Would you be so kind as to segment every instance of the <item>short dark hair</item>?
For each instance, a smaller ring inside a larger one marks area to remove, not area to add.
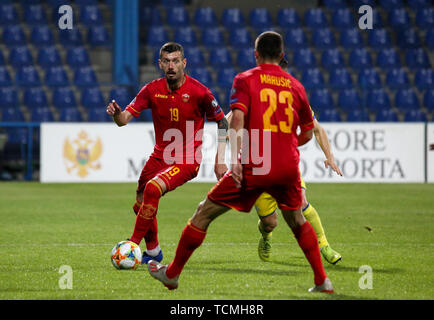
[[[255,49],[261,57],[267,59],[276,60],[280,59],[281,54],[283,51],[283,40],[282,36],[278,33],[273,31],[267,31],[260,34],[257,38],[255,42]]]
[[[160,58],[162,57],[162,53],[165,52],[170,53],[179,51],[181,54],[182,58],[184,58],[184,50],[181,44],[174,42],[167,42],[161,47],[160,52]]]

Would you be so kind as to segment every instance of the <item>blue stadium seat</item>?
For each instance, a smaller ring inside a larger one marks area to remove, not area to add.
[[[410,81],[407,72],[402,68],[395,68],[397,69],[392,69],[387,72],[386,77],[386,85],[391,89],[397,89],[404,88],[410,86]]]
[[[372,49],[386,48],[391,46],[391,35],[386,29],[382,28],[380,29],[374,29],[369,31],[368,38],[368,44]]]
[[[379,2],[380,6],[384,9],[390,9],[399,8],[403,6],[403,0],[379,0]]]
[[[313,8],[307,10],[304,15],[304,23],[308,28],[315,29],[320,28],[324,28],[328,26],[328,23],[327,18],[324,12],[321,8]]]
[[[17,10],[15,6],[11,3],[4,3],[0,5],[0,25],[4,26],[5,25],[12,25],[17,24],[19,23],[19,19]]]
[[[23,95],[23,101],[29,110],[31,110],[35,108],[46,107],[48,106],[48,101],[47,96],[43,88],[41,87],[32,87],[30,88],[26,88]]]
[[[191,73],[191,77],[192,77],[200,82],[208,88],[213,87],[214,83],[212,76],[209,70],[205,67],[197,67],[199,68],[194,68]]]
[[[314,46],[318,49],[323,49],[334,48],[336,45],[336,40],[333,32],[328,28],[323,28],[325,29],[319,29],[314,32],[312,41]]]
[[[224,42],[224,38],[223,34],[221,30],[217,28],[208,28],[203,30],[201,38],[201,43],[209,49],[212,48],[220,47],[225,44]]]
[[[28,86],[40,86],[41,84],[41,80],[39,75],[37,71],[34,66],[24,66],[20,68],[19,68],[16,73],[16,84],[23,87]]]
[[[17,91],[14,87],[0,87],[0,109],[5,108],[11,107],[15,107],[19,106],[19,103]]]
[[[67,122],[79,122],[83,121],[83,118],[81,113],[78,109],[74,107],[69,107],[71,108],[65,108],[61,109],[60,114],[60,121]]]
[[[338,105],[343,111],[347,112],[352,109],[356,109],[360,110],[362,106],[362,101],[360,96],[357,90],[352,88],[348,88],[350,89],[339,90],[338,101]]]
[[[421,44],[420,38],[418,33],[416,29],[412,28],[407,28],[409,29],[406,29],[401,32],[397,33],[397,44],[398,44],[400,48],[405,49],[412,48],[416,48],[420,46]]]
[[[379,11],[375,9],[375,6],[374,6],[372,11],[373,17],[372,16],[373,24],[373,28],[376,29],[383,28],[385,27],[385,23],[383,21],[382,17],[379,12]]]
[[[26,37],[24,32],[21,26],[19,25],[12,25],[4,27],[3,32],[3,36],[2,34],[4,44],[8,46],[16,46],[25,45],[26,43]]]
[[[410,8],[423,8],[432,6],[432,0],[407,0],[407,3]]]
[[[380,87],[382,83],[381,84],[381,79],[379,74],[377,70],[373,68],[367,68],[369,69],[364,69],[359,72],[358,77],[358,84],[361,89],[374,89]]]
[[[197,39],[196,34],[192,27],[188,26],[184,26],[180,27],[177,27],[175,31],[174,40],[175,42],[180,43],[185,47],[194,46],[198,45],[197,44]]]
[[[0,51],[0,66],[4,66],[6,62],[2,51]]]
[[[434,88],[434,73],[433,69],[421,69],[416,72],[414,80],[414,83],[417,88],[422,91],[427,89]]]
[[[285,33],[284,38],[284,42],[285,46],[289,49],[296,49],[303,48],[308,46],[308,41],[306,36],[302,28],[298,28],[296,29],[290,29]]]
[[[237,8],[227,8],[223,10],[221,21],[224,27],[228,29],[228,30],[233,28],[244,27],[245,25],[245,20],[242,12],[241,9]]]
[[[257,29],[261,29],[265,28],[267,29],[271,27],[273,22],[272,23],[272,18],[270,12],[265,8],[252,8],[249,14],[249,18],[250,24],[253,28]]]
[[[80,67],[75,69],[74,74],[74,83],[76,86],[83,87],[93,86],[98,85],[98,81],[95,73],[92,67]]]
[[[345,7],[347,4],[346,0],[325,0],[323,1],[325,8],[330,9],[339,9]]]
[[[426,33],[425,38],[425,44],[430,50],[434,50],[434,28],[430,28]]]
[[[348,112],[346,121],[349,122],[369,122],[370,120],[369,115],[365,110],[361,109],[353,109]]]
[[[49,47],[43,47],[39,49],[37,58],[37,62],[41,67],[46,68],[52,67],[56,66],[61,65],[62,61],[59,52],[55,46],[51,46]]]
[[[52,112],[51,111],[48,107],[42,107],[40,108],[35,108],[31,110],[31,121],[34,122],[50,122],[54,121],[54,117]]]
[[[163,23],[163,19],[160,11],[159,8],[151,4],[151,5],[147,6],[147,5],[143,6],[140,13],[140,22],[145,25],[154,26],[161,26]]]
[[[111,39],[107,29],[106,29],[104,25],[97,25],[89,27],[87,36],[87,40],[91,46],[95,47],[99,46],[108,47],[111,45]]]
[[[382,109],[384,110],[379,110],[376,115],[375,120],[377,122],[398,122],[399,120],[399,119],[395,111],[391,109]]]
[[[45,83],[47,86],[54,87],[62,87],[67,86],[69,85],[69,81],[65,69],[61,66],[54,66],[56,67],[51,67],[46,70],[45,79]]]
[[[53,91],[52,99],[52,103],[56,108],[60,110],[60,109],[72,107],[77,107],[77,101],[74,92],[71,87],[62,87],[60,88],[55,88]]]
[[[49,26],[47,25],[43,25],[39,26],[34,26],[31,33],[31,43],[37,47],[44,46],[50,46],[54,45],[54,37],[52,32]]]
[[[423,100],[424,105],[430,112],[433,111],[434,111],[434,89],[432,88],[428,90],[424,93]]]
[[[229,35],[229,43],[233,48],[248,47],[253,47],[253,40],[251,35],[248,29],[244,27],[240,27],[240,28],[231,29]]]
[[[328,70],[332,70],[336,68],[339,68],[345,65],[344,59],[342,54],[340,50],[335,48],[336,49],[330,49],[324,50],[321,56],[321,64],[324,68]]]
[[[0,66],[0,87],[4,87],[11,86],[12,84],[12,79],[10,74],[6,66]]]
[[[80,67],[84,66],[88,66],[91,64],[89,55],[86,49],[85,48],[80,46],[81,47],[76,47],[70,48],[67,50],[66,57],[66,61],[68,65],[72,68]]]
[[[226,67],[232,67],[233,63],[231,55],[229,51],[226,47],[219,47],[221,48],[216,48],[212,50],[211,50],[209,58],[209,64],[213,67],[217,69],[217,68]]]
[[[356,26],[353,14],[352,13],[349,8],[341,7],[333,12],[332,17],[332,23],[333,27],[340,29],[344,29],[355,28]]]
[[[421,8],[417,10],[415,22],[416,22],[416,26],[421,29],[429,29],[434,27],[434,8],[430,7],[426,8]]]
[[[321,122],[341,122],[341,118],[340,114],[336,109],[332,108],[328,109],[326,109],[320,112],[319,118]]]
[[[388,16],[388,22],[391,27],[397,29],[407,28],[411,23],[409,14],[408,13],[404,7],[400,7],[402,8],[394,8],[389,11]]]
[[[75,0],[74,2],[77,6],[82,7],[80,6],[92,5],[96,5],[98,4],[98,0]],[[108,3],[111,1],[109,0],[108,1],[104,1]]]
[[[202,51],[199,47],[186,47],[185,50],[184,54],[187,60],[187,67],[197,67],[204,66],[205,64],[205,59],[204,55]]]
[[[303,71],[301,79],[301,81],[306,89],[310,90],[311,89],[315,89],[324,87],[324,78],[321,72],[318,68],[310,68],[312,69],[307,69]]]
[[[384,69],[397,68],[401,66],[400,58],[397,51],[393,48],[384,48],[386,49],[381,49],[378,53],[376,63],[378,67]]]
[[[83,38],[81,32],[79,28],[72,28],[74,29],[69,29],[59,30],[59,40],[61,44],[65,47],[69,47],[82,46],[83,44]]]
[[[27,25],[34,25],[47,24],[47,18],[45,10],[41,4],[32,4],[24,6],[24,21],[25,21]]]
[[[415,90],[411,88],[406,88],[408,89],[401,89],[396,91],[395,96],[395,105],[399,110],[404,111],[412,109],[416,109],[420,108],[420,103],[416,93]]]
[[[285,30],[294,29],[301,27],[301,20],[296,10],[292,8],[283,8],[278,11],[277,18],[277,23],[281,28]]]
[[[311,68],[315,68],[316,66],[316,59],[314,54],[312,50],[308,48],[300,48],[302,49],[295,50],[293,57],[293,66],[300,70],[305,69]]]
[[[406,52],[405,59],[407,66],[411,69],[430,68],[430,63],[429,58],[426,52],[423,48],[418,48],[416,49],[410,49]]]
[[[391,102],[388,94],[384,88],[379,88],[377,89],[369,90],[367,94],[367,106],[368,110],[375,112],[382,110],[387,110],[391,109]]]
[[[236,63],[238,67],[242,69],[243,71],[252,68],[256,66],[256,60],[254,54],[253,48],[243,48],[238,51],[236,59]]]
[[[113,120],[106,112],[105,108],[93,108],[88,111],[88,121],[91,122],[112,122]]]
[[[146,45],[155,48],[160,48],[164,43],[168,42],[169,38],[168,34],[166,30],[163,26],[151,26],[148,30],[147,32],[147,36]]]
[[[338,68],[340,69],[335,69],[330,72],[329,84],[332,88],[337,89],[342,89],[349,88],[353,86],[353,81],[350,72],[345,68]]]
[[[81,103],[82,105],[85,109],[100,108],[105,110],[104,106],[106,104],[102,93],[99,87],[88,87],[83,89],[81,92]]]
[[[352,50],[349,56],[349,64],[352,68],[354,70],[359,70],[367,68],[372,68],[373,64],[372,63],[372,58],[369,52],[366,48],[360,48]]]
[[[18,67],[33,65],[33,58],[31,53],[27,46],[20,46],[18,47],[13,47],[10,52],[9,57],[9,61],[11,65],[15,68],[20,68]]]
[[[84,5],[86,6],[81,6],[80,11],[80,23],[87,27],[92,26],[99,25],[103,24],[104,20],[102,16],[102,14],[98,6],[96,5]]]
[[[24,115],[18,107],[19,106],[14,106],[12,107],[8,107],[3,109],[2,117],[2,121],[7,122],[20,122],[25,121]]]
[[[184,6],[173,6],[175,7],[171,7],[167,8],[167,15],[166,19],[168,24],[172,27],[190,26],[190,18],[188,12]]]
[[[181,6],[185,5],[185,0],[161,0],[161,5],[166,8],[176,6]]]
[[[202,28],[216,27],[218,24],[218,22],[216,14],[213,8],[211,7],[200,7],[202,8],[197,8],[194,13],[194,23],[197,27]]]
[[[427,121],[427,117],[425,112],[423,110],[419,109],[412,109],[414,110],[409,110],[405,112],[404,117],[404,121],[409,122],[425,122]]]
[[[359,29],[355,28],[351,28],[353,29],[344,29],[341,31],[340,38],[340,43],[344,48],[349,49],[353,49],[357,48],[362,47],[364,46],[363,39],[359,31]]]
[[[130,104],[133,99],[133,96],[128,88],[124,87],[115,87],[110,90],[109,97],[109,101],[115,100],[119,106],[123,108]]]
[[[235,69],[231,67],[227,68],[223,68],[218,70],[217,77],[217,85],[223,89],[226,90],[231,88],[232,86],[233,80],[237,73]]]
[[[323,89],[319,89],[311,90],[310,98],[309,101],[314,110],[322,110],[326,109],[331,108],[335,105],[334,104],[333,98],[330,92],[327,88],[321,88]]]

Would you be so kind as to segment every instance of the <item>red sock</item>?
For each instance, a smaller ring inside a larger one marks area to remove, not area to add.
[[[314,274],[314,279],[315,285],[320,285],[325,281],[326,275],[322,262],[316,234],[312,227],[310,223],[306,221],[304,224],[292,231],[293,232],[297,240],[300,247],[303,251],[313,270]]]
[[[159,200],[162,194],[161,189],[158,184],[151,180],[146,185],[144,191],[144,200],[142,204],[136,217],[136,220],[134,230],[130,240],[134,242],[139,245],[141,241],[147,233],[149,229],[154,223],[154,219],[157,213],[158,206]]]
[[[180,274],[183,270],[184,266],[193,253],[202,243],[206,235],[206,231],[196,227],[189,221],[184,229],[178,244],[175,257],[168,267],[166,273],[167,277],[172,278]]]
[[[151,221],[153,221],[144,237],[145,243],[146,241],[146,246],[147,250],[151,250],[155,248],[156,248],[159,243],[158,238],[158,226],[157,219],[156,217]]]

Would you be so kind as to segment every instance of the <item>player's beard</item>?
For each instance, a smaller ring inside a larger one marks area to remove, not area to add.
[[[173,74],[178,75],[175,73],[170,73],[166,74],[166,80],[169,85],[174,85],[180,80],[180,76],[179,75],[174,77],[169,77],[169,74]]]

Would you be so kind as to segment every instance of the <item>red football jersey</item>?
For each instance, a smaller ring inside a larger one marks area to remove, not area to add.
[[[153,81],[144,86],[135,98],[126,108],[133,116],[138,117],[141,111],[145,109],[151,109],[153,119],[156,142],[152,156],[160,159],[164,159],[169,162],[184,163],[192,163],[201,161],[202,130],[204,125],[205,117],[209,120],[218,121],[225,116],[217,101],[209,89],[196,80],[185,74],[186,79],[180,88],[174,91],[169,90],[165,77]]]
[[[239,109],[245,113],[245,128],[248,132],[248,144],[246,143],[247,139],[243,138],[242,154],[242,161],[245,173],[260,176],[266,176],[266,179],[255,179],[262,184],[283,184],[295,177],[294,170],[298,171],[299,157],[297,134],[298,126],[303,132],[314,128],[312,114],[304,88],[299,81],[283,70],[277,65],[263,64],[239,74],[234,78],[231,96],[231,109]],[[253,171],[261,167],[265,170],[258,174]]]

